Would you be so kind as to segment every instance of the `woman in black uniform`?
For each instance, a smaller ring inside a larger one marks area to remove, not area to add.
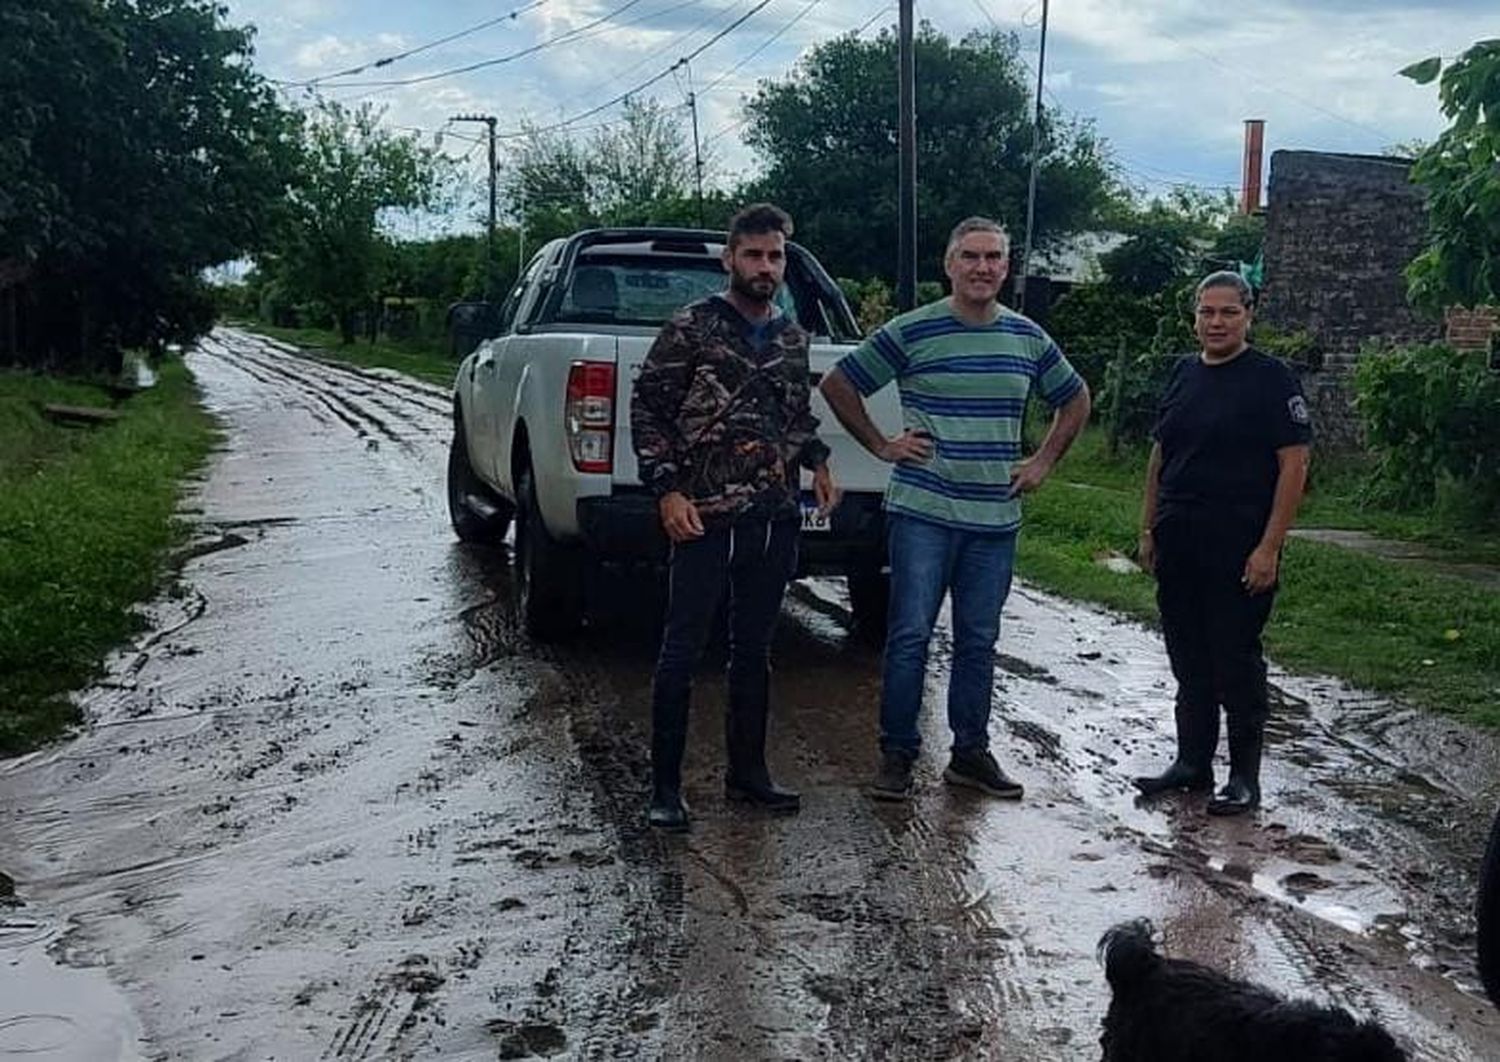
[[[1260,803],[1259,772],[1268,702],[1261,636],[1277,587],[1281,548],[1305,488],[1311,430],[1307,407],[1295,376],[1282,362],[1247,345],[1253,291],[1237,273],[1217,272],[1202,280],[1196,294],[1195,331],[1203,350],[1176,364],[1162,397],[1147,474],[1139,554],[1145,567],[1156,575],[1164,639],[1178,687],[1175,710],[1178,748],[1175,762],[1161,775],[1135,778],[1135,785],[1147,797],[1170,790],[1211,791],[1221,705],[1227,718],[1231,769],[1228,781],[1208,803],[1209,814],[1234,815],[1254,810]]]

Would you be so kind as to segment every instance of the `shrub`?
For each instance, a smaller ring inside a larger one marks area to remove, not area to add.
[[[1354,374],[1356,401],[1370,449],[1378,462],[1367,492],[1372,500],[1408,506],[1428,506],[1444,498],[1445,507],[1463,509],[1474,519],[1493,519],[1500,511],[1500,375],[1489,368],[1483,352],[1460,352],[1439,344],[1365,351]]]

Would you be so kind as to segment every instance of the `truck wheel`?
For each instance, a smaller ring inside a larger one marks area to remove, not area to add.
[[[546,529],[537,503],[532,472],[529,468],[520,475],[517,486],[517,515],[515,561],[515,580],[519,613],[526,633],[539,641],[557,641],[574,634],[583,622],[582,554],[580,550],[556,541]]]
[[[1500,1008],[1500,812],[1492,824],[1487,846],[1480,869],[1476,907],[1477,925],[1477,954],[1479,971],[1488,996],[1496,1006]]]
[[[853,632],[859,640],[872,645],[882,644],[886,635],[890,595],[889,576],[876,565],[859,565],[850,569],[846,575],[853,623]]]
[[[479,480],[470,463],[461,422],[456,422],[447,466],[447,495],[450,520],[455,533],[462,542],[496,545],[504,538],[513,514],[513,507]],[[489,510],[488,515],[477,510],[476,504]]]

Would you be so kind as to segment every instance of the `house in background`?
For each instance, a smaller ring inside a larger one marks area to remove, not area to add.
[[[1352,373],[1362,347],[1373,341],[1394,344],[1445,341],[1467,349],[1486,349],[1500,324],[1494,308],[1450,311],[1443,321],[1422,315],[1407,304],[1404,269],[1427,244],[1427,222],[1421,189],[1410,182],[1411,159],[1283,150],[1272,153],[1264,250],[1265,283],[1257,316],[1280,331],[1307,331],[1321,356],[1319,368],[1303,375],[1303,385],[1315,414],[1320,442],[1347,448],[1359,444],[1360,428],[1353,400]]]

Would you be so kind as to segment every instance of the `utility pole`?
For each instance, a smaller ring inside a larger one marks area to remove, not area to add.
[[[491,115],[471,114],[452,116],[451,122],[484,122],[488,128],[488,159],[489,195],[485,277],[486,285],[485,298],[492,301],[495,297],[495,242],[497,217],[496,156],[496,117]]]
[[[1041,36],[1037,72],[1037,86],[1034,103],[1034,117],[1027,204],[1027,216],[1024,242],[1019,274],[1014,287],[1016,308],[1024,313],[1026,285],[1030,255],[1032,250],[1037,176],[1041,147],[1041,120],[1049,5],[1048,0],[1042,0]]]
[[[916,303],[916,177],[914,63],[913,27],[914,17],[914,0],[899,0],[899,121],[898,125],[899,167],[899,211],[897,310],[903,312],[913,309]]]
[[[703,200],[703,162],[702,158],[696,95],[693,85],[691,66],[687,65],[688,92],[687,99],[691,112],[695,168],[697,220],[700,229],[705,226]]]
[[[688,100],[691,110],[695,165],[697,218],[699,227],[703,228],[705,224],[703,200],[703,164],[699,134],[699,126],[695,92],[689,91]]]

